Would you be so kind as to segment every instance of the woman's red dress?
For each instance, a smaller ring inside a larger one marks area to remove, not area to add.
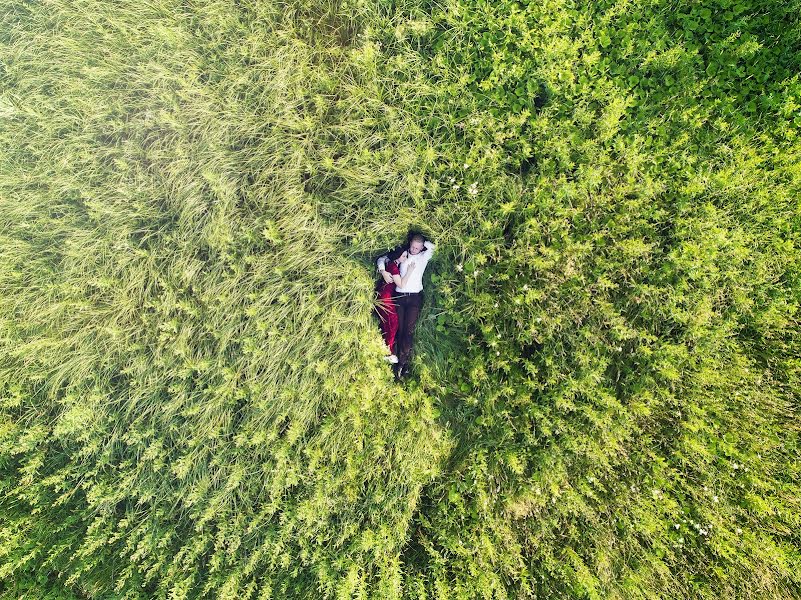
[[[376,311],[378,315],[381,328],[385,342],[393,354],[395,354],[395,340],[398,328],[398,318],[393,298],[392,298],[395,293],[395,283],[387,283],[381,278],[378,282],[376,287],[377,301]],[[399,275],[399,266],[393,261],[387,261],[385,267],[388,272],[394,275]]]

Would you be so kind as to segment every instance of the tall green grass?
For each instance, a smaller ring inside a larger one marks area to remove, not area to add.
[[[154,2],[117,5],[92,2],[4,3],[0,15],[0,407],[0,593],[2,597],[157,598],[601,598],[793,598],[800,589],[798,452],[801,144],[798,3],[450,2]],[[425,279],[426,302],[417,328],[413,380],[394,384],[372,310],[375,257],[402,239],[410,228],[422,229],[439,247]]]

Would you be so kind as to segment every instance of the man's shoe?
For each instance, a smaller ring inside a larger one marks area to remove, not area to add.
[[[406,379],[409,373],[409,369],[408,365],[399,365],[398,370],[398,379]]]

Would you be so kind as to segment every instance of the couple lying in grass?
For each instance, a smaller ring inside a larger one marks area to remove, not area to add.
[[[436,246],[420,234],[410,234],[407,242],[378,258],[377,262],[378,270],[382,277],[376,284],[376,311],[389,355],[385,358],[394,365],[396,379],[400,379],[408,374],[408,366],[412,351],[413,335],[415,327],[423,301],[423,274]]]

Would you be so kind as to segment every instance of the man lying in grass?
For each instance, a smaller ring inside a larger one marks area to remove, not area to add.
[[[386,270],[387,261],[396,260],[406,254],[406,259],[399,263],[400,282],[396,282],[395,292],[393,296],[397,318],[397,333],[395,342],[397,359],[394,369],[396,378],[400,379],[408,374],[408,364],[412,354],[413,334],[423,301],[423,291],[422,278],[428,263],[435,249],[435,244],[427,240],[420,234],[411,234],[407,242],[377,259],[377,267],[386,283],[393,283],[393,274]]]

